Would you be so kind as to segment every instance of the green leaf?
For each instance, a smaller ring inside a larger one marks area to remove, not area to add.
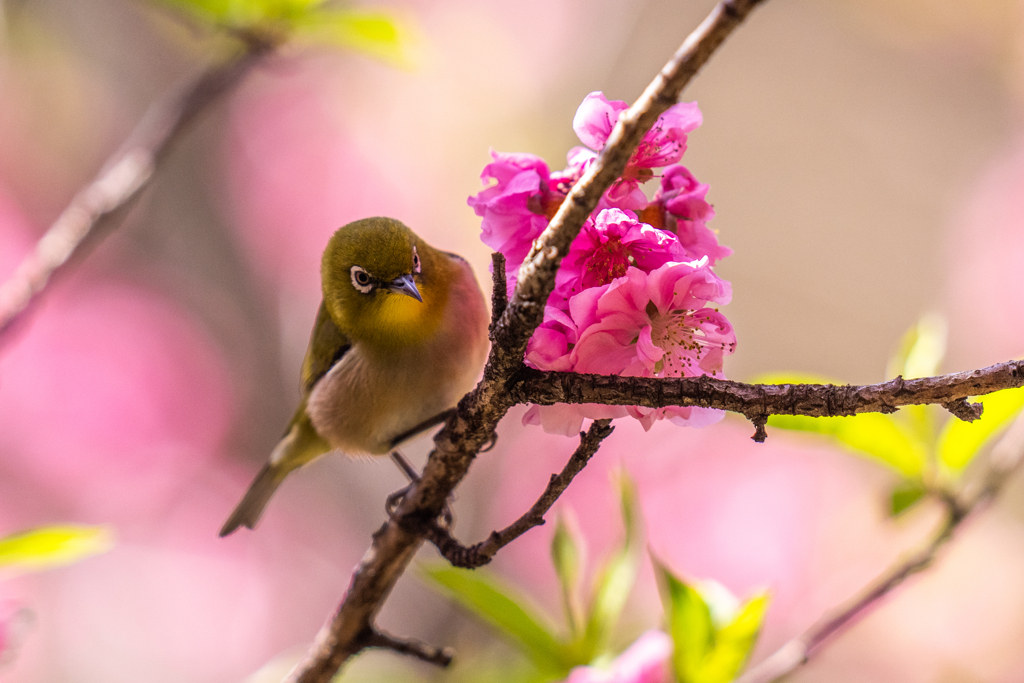
[[[672,667],[677,681],[681,683],[696,683],[699,679],[705,657],[710,653],[714,644],[714,629],[710,609],[697,590],[675,577],[668,568],[652,556],[652,561],[662,594],[662,600],[666,613],[669,634],[673,641]]]
[[[564,515],[559,515],[556,522],[555,532],[552,539],[551,550],[552,561],[561,586],[566,613],[571,632],[575,635],[581,622],[578,595],[578,586],[583,564],[584,550],[582,540],[578,535],[573,525],[569,523]]]
[[[891,467],[906,477],[915,477],[920,475],[925,465],[927,452],[925,446],[913,435],[911,431],[888,415],[873,413],[865,413],[849,417],[828,417],[816,418],[803,416],[773,415],[768,420],[768,425],[790,430],[816,433],[831,436],[849,449],[877,460]]]
[[[411,30],[410,26],[385,13],[350,10],[339,10],[320,9],[308,13],[294,21],[295,37],[306,42],[342,47],[401,66],[407,66],[411,62],[407,49],[411,39]]]
[[[842,383],[830,378],[809,373],[793,372],[773,372],[760,374],[751,380],[752,383],[761,384],[772,384],[776,385],[789,384],[842,384]]]
[[[886,373],[886,377],[893,378],[899,375],[907,379],[932,376],[937,373],[946,351],[947,325],[945,318],[938,314],[933,313],[922,316],[918,322],[905,333],[897,350],[890,359]],[[902,414],[906,416],[918,439],[924,443],[932,444],[935,436],[935,408],[927,405],[913,405],[904,407]]]
[[[753,649],[767,611],[769,597],[767,593],[761,593],[745,603],[733,620],[714,634],[714,644],[712,650],[705,658],[702,664],[699,676],[696,680],[700,683],[729,683],[735,679]]]
[[[740,610],[740,601],[722,584],[713,580],[701,580],[694,583],[694,587],[698,592],[710,611],[713,627],[715,631],[732,622]]]
[[[921,500],[926,496],[927,491],[921,483],[917,481],[903,481],[892,491],[890,505],[890,513],[893,517],[898,516]]]
[[[992,438],[1005,427],[1024,407],[1024,387],[999,391],[976,399],[984,405],[982,417],[970,423],[954,418],[948,420],[939,438],[938,450],[940,462],[954,472],[961,472]]]
[[[594,594],[591,600],[587,622],[579,656],[586,662],[606,649],[611,631],[618,619],[635,582],[639,566],[641,554],[639,519],[635,487],[623,470],[616,475],[625,533],[622,545],[601,569],[596,580]]]
[[[325,0],[164,0],[219,24],[237,27],[300,19],[314,13]]]
[[[742,605],[720,584],[711,581],[695,587],[679,579],[664,565],[652,557],[667,616],[668,630],[674,644],[672,666],[678,683],[728,683],[734,679],[750,655],[763,622],[769,601],[768,593],[761,593]]]
[[[892,416],[875,413],[865,413],[847,417],[813,417],[793,415],[773,415],[769,417],[767,424],[778,428],[826,435],[832,437],[851,450],[871,457],[894,469],[906,477],[911,478],[918,477],[924,468],[927,457],[927,447],[915,433]],[[837,384],[827,379],[813,375],[798,373],[770,373],[754,379],[755,383],[770,384]]]
[[[161,0],[166,3],[188,12],[212,26],[264,30],[281,37],[290,37],[304,43],[321,44],[345,48],[400,66],[411,65],[410,47],[414,33],[412,21],[398,19],[386,12],[329,7],[324,0]]]
[[[526,600],[512,589],[502,585],[483,570],[469,570],[444,566],[426,569],[426,576],[435,583],[447,590],[453,598],[468,610],[516,641],[527,656],[538,669],[557,675],[565,675],[577,662],[570,660],[563,645],[542,622],[543,618],[525,607]]]
[[[945,355],[947,335],[947,324],[945,318],[938,314],[933,313],[922,316],[918,322],[904,334],[899,347],[890,360],[886,370],[887,377],[902,376],[906,379],[926,377],[935,375]]]
[[[7,572],[22,573],[42,570],[74,563],[87,557],[107,552],[113,547],[113,534],[109,528],[104,526],[60,525],[39,528],[11,535],[0,539],[0,568]]]
[[[175,6],[191,13],[200,19],[216,25],[235,26],[248,26],[266,19],[266,3],[261,0],[162,0],[167,4]]]
[[[551,549],[551,555],[556,573],[563,586],[569,591],[574,591],[579,578],[582,562],[583,551],[577,535],[566,521],[564,515],[559,515],[552,540]]]

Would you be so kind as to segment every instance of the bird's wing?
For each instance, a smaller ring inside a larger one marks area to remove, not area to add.
[[[302,396],[296,411],[281,440],[272,453],[270,459],[260,471],[243,498],[220,530],[220,536],[226,536],[241,526],[254,528],[270,499],[287,474],[331,449],[331,445],[317,433],[306,410],[307,401],[312,388],[351,347],[350,341],[338,328],[321,302],[301,372]]]
[[[351,347],[351,343],[344,333],[339,330],[323,303],[321,303],[301,371],[302,393],[305,398],[313,387],[344,355]]]

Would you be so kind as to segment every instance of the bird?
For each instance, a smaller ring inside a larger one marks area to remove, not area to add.
[[[221,538],[243,526],[253,530],[274,492],[289,473],[334,449],[350,456],[389,455],[398,444],[441,422],[477,381],[489,348],[487,306],[470,264],[460,256],[431,247],[400,221],[383,216],[354,221],[338,229],[328,241],[321,262],[322,298],[301,370],[301,399],[285,433],[220,531]]]

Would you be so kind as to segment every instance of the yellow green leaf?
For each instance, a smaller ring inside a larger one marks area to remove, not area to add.
[[[945,354],[947,335],[947,324],[944,317],[935,313],[925,315],[911,328],[904,335],[898,349],[890,359],[886,374],[889,379],[898,376],[909,379],[936,375]],[[905,406],[902,411],[920,441],[932,444],[935,437],[935,407],[924,405]]]
[[[893,378],[900,375],[907,379],[932,376],[936,374],[946,351],[947,325],[945,318],[938,314],[933,313],[922,316],[918,323],[905,333],[897,351],[890,360],[887,369],[887,376]]]
[[[938,449],[940,462],[954,472],[962,471],[992,438],[1005,427],[1024,407],[1024,388],[1002,390],[973,400],[983,403],[984,408],[982,417],[972,422],[966,422],[953,417],[948,420],[939,438]]]
[[[63,525],[39,528],[11,535],[0,539],[0,569],[6,572],[20,573],[37,571],[70,564],[90,556],[106,552],[113,547],[113,534],[109,528],[102,526]]]
[[[751,380],[752,383],[763,384],[773,384],[777,385],[788,384],[834,384],[838,385],[843,383],[830,378],[809,373],[793,372],[772,372],[762,374]]]
[[[893,517],[898,516],[921,500],[926,496],[927,491],[921,483],[916,481],[906,481],[900,483],[892,492],[890,502],[890,512]]]
[[[916,477],[923,471],[927,455],[927,447],[912,431],[892,416],[875,413],[866,413],[848,417],[816,417],[784,415],[769,416],[768,425],[783,429],[821,434],[832,437],[851,450],[871,457],[893,468],[906,477]],[[757,377],[754,382],[764,384],[840,384],[827,378],[801,373],[772,373]]]
[[[408,66],[412,63],[409,51],[412,32],[411,23],[399,21],[393,16],[378,12],[342,10],[318,9],[307,13],[293,22],[297,39],[307,42],[339,46],[400,66]]]
[[[894,469],[906,477],[915,477],[921,474],[926,461],[926,448],[910,431],[891,416],[874,413],[865,413],[848,417],[827,417],[817,418],[802,416],[774,415],[769,418],[768,425],[784,429],[822,434],[832,437],[850,450],[870,457]]]
[[[713,648],[707,655],[702,663],[698,683],[729,683],[734,680],[752,651],[763,622],[769,602],[769,594],[761,593],[745,603],[731,622],[715,633]]]
[[[662,600],[666,612],[668,632],[673,642],[672,668],[679,683],[698,683],[705,658],[712,650],[714,643],[714,627],[710,609],[698,591],[678,578],[664,565],[652,556],[652,561],[662,594]]]
[[[574,591],[580,574],[583,554],[580,542],[574,530],[569,525],[563,515],[559,515],[556,524],[551,546],[551,555],[555,570],[564,588],[569,591]]]
[[[266,19],[266,3],[261,0],[162,0],[167,4],[183,9],[212,24],[237,27],[251,25]]]
[[[612,630],[620,615],[636,580],[642,550],[640,542],[641,534],[636,490],[631,480],[625,472],[620,470],[615,474],[625,534],[622,544],[602,567],[597,576],[582,641],[579,645],[579,656],[586,661],[600,654],[606,647]]]
[[[585,552],[583,542],[574,525],[568,521],[562,513],[557,519],[550,550],[553,564],[561,586],[563,600],[571,631],[575,634],[581,621],[578,586],[583,566]]]
[[[927,452],[925,444],[909,429],[891,416],[875,413],[865,413],[847,417],[816,417],[785,415],[771,415],[768,420],[768,425],[788,430],[822,434],[833,438],[852,451],[871,457],[891,467],[906,477],[917,477],[922,471],[926,462]],[[803,373],[770,373],[755,378],[754,382],[762,384],[840,384],[827,378]]]

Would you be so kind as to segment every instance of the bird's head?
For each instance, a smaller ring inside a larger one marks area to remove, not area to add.
[[[408,227],[393,218],[373,217],[347,224],[335,232],[325,249],[321,266],[324,301],[328,311],[341,331],[354,340],[371,340],[381,343],[407,343],[430,333],[439,321],[447,293],[442,281],[444,274],[437,261],[441,255],[415,235]]]

